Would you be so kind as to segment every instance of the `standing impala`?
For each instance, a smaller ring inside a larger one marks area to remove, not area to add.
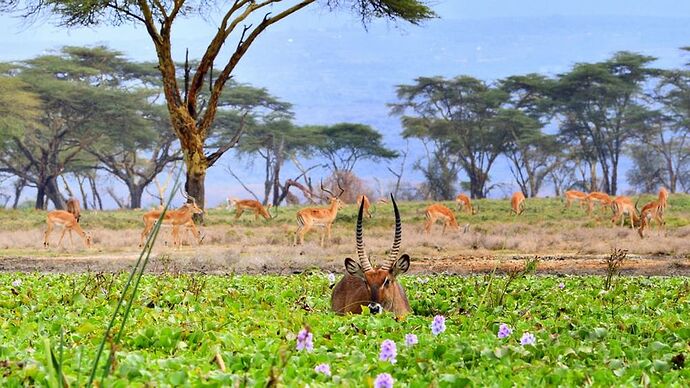
[[[362,306],[367,306],[372,315],[386,310],[394,313],[399,319],[412,312],[407,297],[403,288],[397,280],[397,276],[407,271],[410,266],[410,257],[406,253],[398,257],[400,249],[401,237],[401,224],[399,211],[392,195],[391,195],[395,216],[395,231],[393,244],[388,259],[379,267],[374,267],[365,251],[362,234],[362,224],[363,206],[360,205],[356,227],[356,247],[359,263],[349,258],[345,258],[345,268],[347,273],[333,289],[331,300],[331,307],[333,311],[339,314],[353,313],[358,314],[362,312]]]
[[[638,229],[638,233],[642,239],[644,236],[644,229],[649,226],[651,227],[651,221],[655,221],[659,228],[663,229],[665,226],[664,213],[667,205],[668,193],[665,188],[661,188],[658,197],[658,199],[647,204],[643,207],[640,213],[640,225]]]
[[[587,213],[591,215],[595,202],[600,204],[602,210],[604,209],[612,204],[612,199],[608,194],[601,192],[590,192],[587,197],[587,202],[588,208]]]
[[[306,208],[298,211],[296,216],[298,225],[295,237],[295,243],[303,244],[305,234],[314,226],[321,226],[325,228],[321,238],[321,246],[324,246],[324,241],[327,236],[330,242],[331,236],[331,227],[337,215],[338,210],[344,207],[340,198],[344,191],[338,182],[340,193],[336,195],[326,189],[321,185],[321,189],[331,195],[330,200],[330,206],[327,208]]]
[[[449,208],[442,204],[438,203],[427,206],[425,210],[425,215],[426,221],[424,227],[425,233],[429,235],[432,225],[438,220],[443,221],[443,227],[442,234],[445,234],[446,228],[450,227],[453,229],[458,230],[459,226],[456,219],[454,214]]]
[[[368,198],[365,194],[362,194],[357,197],[356,202],[356,203],[358,207],[363,205],[364,211],[366,214],[368,218],[372,218],[372,215],[369,210],[370,206],[370,202]]]
[[[630,219],[631,228],[634,228],[639,225],[639,220],[637,207],[637,203],[633,204],[633,200],[629,197],[623,196],[617,196],[611,203],[611,208],[614,214],[611,220],[611,222],[615,225],[620,218],[620,226],[623,226],[625,218],[625,215],[628,215]]]
[[[54,210],[47,213],[47,229],[44,234],[44,246],[49,247],[49,236],[55,226],[62,227],[63,229],[58,243],[58,247],[61,247],[65,232],[69,231],[70,241],[71,246],[73,246],[72,233],[72,229],[81,236],[84,241],[87,248],[91,247],[92,237],[82,229],[74,215],[69,212],[61,210]]]
[[[201,235],[196,228],[192,218],[193,214],[202,214],[203,210],[198,207],[194,198],[183,192],[183,196],[187,199],[191,199],[192,203],[186,203],[178,209],[166,211],[162,220],[163,224],[169,224],[172,226],[173,246],[180,244],[179,228],[182,226],[189,227],[201,242]],[[162,210],[151,210],[143,215],[143,219],[145,227],[141,234],[141,239],[140,246],[143,246],[145,238],[149,234],[160,217]]]

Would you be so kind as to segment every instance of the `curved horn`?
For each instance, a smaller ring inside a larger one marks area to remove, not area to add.
[[[400,251],[401,235],[402,231],[401,226],[400,213],[394,198],[391,193],[391,200],[394,208],[395,218],[395,231],[393,244],[390,252],[389,259],[383,264],[382,269],[389,270],[393,264],[397,259]]]
[[[335,197],[335,195],[330,191],[323,186],[323,181],[321,181],[320,186],[322,191],[323,191],[327,193],[333,197]]]
[[[365,272],[372,270],[371,263],[365,252],[365,247],[364,247],[362,227],[363,205],[363,200],[360,206],[356,226],[356,240],[357,254],[364,273]]]
[[[180,187],[180,192],[183,197],[188,200],[191,200],[196,206],[196,201],[194,197],[190,195],[185,191],[181,188]]]
[[[336,176],[336,181],[337,185],[340,190],[340,192],[337,196],[338,198],[343,194],[345,190],[341,187],[340,182],[340,178],[339,180]]]

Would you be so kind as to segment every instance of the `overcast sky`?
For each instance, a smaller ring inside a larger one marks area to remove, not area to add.
[[[620,50],[634,51],[658,57],[657,67],[676,67],[690,61],[677,48],[690,45],[690,1],[592,0],[577,1],[451,0],[431,2],[440,17],[419,27],[400,23],[376,22],[365,30],[355,16],[344,11],[330,13],[318,4],[273,26],[256,41],[235,71],[236,80],[267,88],[273,94],[295,105],[296,121],[301,124],[330,124],[343,121],[352,121],[370,124],[383,133],[386,143],[392,147],[402,147],[399,119],[389,116],[385,103],[395,102],[395,85],[414,82],[414,77],[440,75],[448,77],[464,74],[487,80],[493,80],[510,75],[537,72],[554,75],[568,70],[574,63],[603,60]],[[131,25],[67,30],[55,27],[48,19],[29,24],[7,15],[1,15],[0,61],[27,59],[69,45],[105,45],[123,52],[133,60],[155,60],[153,49],[143,29]],[[192,57],[198,57],[205,47],[214,28],[212,21],[192,20],[176,24],[173,46],[175,58],[182,60],[187,47]],[[230,153],[208,172],[207,203],[213,207],[228,195],[243,197],[248,196],[225,171],[224,166],[231,165],[237,170],[252,171],[236,162]],[[504,182],[507,188],[492,194],[499,197],[515,188],[505,165],[501,163],[492,173],[493,182]],[[393,177],[381,174],[382,169],[374,163],[363,163],[356,168],[356,174],[369,179],[376,175],[384,181]],[[257,190],[260,186],[259,174],[251,172],[242,175]],[[419,174],[409,171],[408,180],[420,180]],[[419,145],[412,144],[414,153]],[[286,177],[293,171],[287,168]]]

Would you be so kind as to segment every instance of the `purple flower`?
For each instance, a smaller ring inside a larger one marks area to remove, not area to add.
[[[336,279],[335,274],[331,273],[330,272],[327,276],[328,279],[330,284],[334,284]]]
[[[563,289],[565,288],[565,284],[563,283],[559,283],[558,287],[560,288],[558,289]]]
[[[511,335],[512,333],[512,329],[506,324],[502,323],[499,327],[498,334],[497,333],[498,338],[502,339],[507,337]]]
[[[309,332],[308,328],[304,328],[298,333],[297,338],[297,345],[296,347],[298,351],[306,350],[311,352],[313,349],[313,334]]]
[[[16,280],[11,283],[13,287],[17,288],[21,286],[22,284],[22,283],[21,279],[18,279]]]
[[[414,334],[407,334],[405,337],[405,345],[409,347],[410,347],[418,343],[418,339],[416,335]]]
[[[431,325],[432,334],[437,335],[445,331],[446,327],[445,324],[445,320],[444,316],[440,315],[436,315]]]
[[[330,368],[328,364],[323,363],[318,365],[314,368],[317,373],[321,373],[328,376],[331,376],[331,372]]]
[[[388,361],[392,364],[395,364],[396,362],[397,351],[395,342],[391,340],[384,340],[381,345],[381,349],[379,357],[380,361]]]
[[[377,376],[374,383],[374,387],[377,388],[392,388],[393,386],[394,381],[391,375],[387,373],[382,373]]]
[[[521,345],[525,346],[526,345],[534,345],[536,341],[536,339],[534,335],[528,332],[525,332],[522,336],[520,341]]]

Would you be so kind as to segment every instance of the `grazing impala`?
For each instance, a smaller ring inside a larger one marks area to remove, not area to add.
[[[81,221],[80,220],[80,204],[79,200],[73,197],[69,198],[66,202],[66,210],[74,216],[77,222]]]
[[[457,205],[460,210],[463,211],[467,212],[469,214],[476,214],[476,210],[473,207],[470,197],[465,194],[460,193],[462,194],[457,195],[456,200]]]
[[[514,193],[511,198],[511,212],[514,212],[516,216],[520,215],[525,209],[525,198],[524,194],[520,191]]]
[[[360,204],[356,228],[356,247],[359,263],[349,258],[345,258],[345,268],[347,273],[332,290],[331,307],[333,311],[339,314],[353,313],[358,314],[362,312],[362,306],[367,306],[372,315],[386,310],[394,313],[397,318],[403,318],[412,311],[403,288],[397,280],[397,276],[406,272],[410,266],[410,257],[406,254],[399,256],[402,230],[399,211],[392,195],[391,196],[395,217],[395,231],[393,244],[389,256],[380,267],[373,267],[370,259],[366,253],[362,233],[362,227],[363,205]]]
[[[256,200],[239,200],[231,199],[236,211],[235,220],[239,219],[242,214],[246,210],[253,212],[255,216],[255,221],[258,220],[258,216],[261,215],[267,220],[271,219],[272,217],[260,202]]]
[[[173,246],[180,244],[179,227],[184,226],[192,230],[195,236],[201,240],[201,235],[196,228],[192,219],[193,214],[202,214],[203,210],[198,207],[194,198],[182,193],[185,198],[193,200],[191,203],[186,203],[178,209],[172,210],[168,210],[163,216],[162,221],[164,225],[169,224],[172,226]],[[161,216],[162,210],[151,210],[143,215],[143,219],[145,227],[141,234],[141,239],[140,246],[144,246],[144,241],[146,237],[152,230],[155,224]]]
[[[338,210],[344,207],[340,198],[344,191],[338,183],[340,192],[337,196],[325,189],[321,183],[321,189],[331,195],[330,200],[330,206],[327,208],[306,208],[298,211],[296,216],[298,225],[295,237],[295,243],[303,244],[305,234],[314,226],[321,226],[325,228],[321,238],[321,246],[324,246],[324,241],[327,236],[330,242],[331,236],[331,227],[337,215]]]
[[[638,229],[638,233],[642,239],[644,236],[643,231],[647,226],[651,226],[651,221],[655,221],[659,228],[662,229],[665,227],[664,212],[667,205],[668,193],[665,188],[661,188],[658,197],[658,199],[647,204],[643,207],[640,213],[640,225]]]
[[[587,214],[591,214],[595,203],[599,203],[602,210],[612,205],[612,199],[608,194],[601,192],[592,192],[587,195],[587,205],[588,207]]]
[[[62,241],[66,232],[69,231],[70,240],[70,244],[73,248],[72,231],[73,230],[81,236],[84,241],[87,248],[91,247],[92,239],[91,235],[85,232],[81,227],[72,213],[62,210],[54,210],[47,213],[47,228],[44,234],[44,246],[49,247],[49,236],[55,226],[62,227],[63,229],[58,243],[58,247],[62,247]]]
[[[370,202],[368,198],[365,194],[362,194],[357,197],[356,202],[356,203],[358,207],[362,205],[363,204],[364,211],[368,218],[372,218],[372,215],[369,210],[370,206]]]
[[[569,190],[564,193],[565,200],[566,202],[565,207],[570,208],[573,202],[578,202],[580,209],[584,206],[587,201],[588,194],[580,191],[574,190]]]
[[[620,218],[620,226],[623,226],[626,214],[628,215],[631,223],[631,228],[635,228],[639,224],[639,220],[637,208],[637,203],[633,204],[633,200],[629,197],[623,196],[617,196],[611,203],[611,208],[614,214],[611,221],[615,225]]]
[[[432,225],[438,220],[443,221],[443,227],[442,234],[445,234],[446,229],[449,225],[453,229],[458,230],[459,226],[456,220],[454,213],[447,207],[440,203],[436,203],[428,206],[425,210],[425,215],[426,221],[424,227],[425,233],[429,235]]]

